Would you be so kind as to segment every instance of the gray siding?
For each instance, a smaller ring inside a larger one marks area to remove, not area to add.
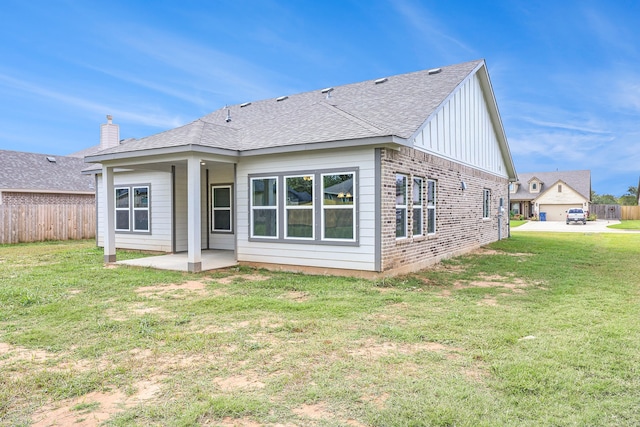
[[[294,265],[340,269],[349,269],[371,271],[375,271],[375,220],[374,215],[375,197],[375,165],[373,148],[349,148],[343,149],[317,151],[312,154],[306,153],[297,153],[249,158],[242,158],[237,167],[237,257],[239,261]],[[355,246],[307,243],[301,244],[286,242],[261,242],[249,240],[249,193],[248,182],[250,174],[294,172],[308,170],[327,170],[341,168],[347,170],[359,169],[359,181],[357,199],[359,214],[359,244]]]

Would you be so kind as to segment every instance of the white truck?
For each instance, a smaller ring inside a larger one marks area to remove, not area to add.
[[[567,211],[566,224],[570,224],[572,222],[582,222],[583,225],[586,225],[586,215],[583,209],[581,208],[572,208]]]

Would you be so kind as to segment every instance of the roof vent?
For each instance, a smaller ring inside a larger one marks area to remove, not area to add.
[[[386,78],[382,78],[375,80],[374,84],[375,82],[376,86],[378,84],[384,83],[384,82],[388,81],[388,78],[384,77]]]
[[[225,121],[228,123],[229,122],[232,120],[231,117],[230,111],[231,110],[227,109],[227,116]]]
[[[440,68],[436,68],[428,70],[428,74],[431,75],[440,73],[443,70]]]
[[[251,105],[251,102],[246,102],[242,104],[241,103],[240,107],[243,108],[248,106]]]
[[[46,158],[48,162],[52,163],[56,163],[56,161],[57,161],[55,157],[51,156],[47,156]]]
[[[283,96],[276,98],[277,103],[278,102],[288,99],[288,96]]]
[[[331,94],[334,90],[333,86],[328,88],[322,89],[321,93],[322,93],[326,94],[326,99],[330,99],[331,98]]]

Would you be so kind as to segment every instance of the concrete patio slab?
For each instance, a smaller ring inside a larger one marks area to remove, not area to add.
[[[180,271],[188,271],[188,262],[187,253],[181,253],[162,255],[136,259],[117,261],[116,264],[123,265],[127,265],[143,267],[149,267],[158,269]],[[234,251],[222,250],[202,250],[202,271],[206,271],[234,266],[238,264],[237,263]]]

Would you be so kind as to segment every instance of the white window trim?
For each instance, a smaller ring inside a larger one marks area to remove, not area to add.
[[[220,185],[216,184],[211,185],[211,233],[233,233],[234,228],[233,205],[234,196],[233,191],[233,185],[229,184]],[[222,188],[228,188],[229,190],[230,198],[229,207],[215,207],[215,190]],[[215,211],[229,211],[230,219],[229,229],[215,229]]]
[[[131,186],[118,186],[114,188],[115,208],[115,216],[114,227],[116,232],[130,232],[132,227],[131,208]],[[126,211],[128,214],[128,228],[117,228],[118,226],[117,215],[119,211]],[[118,199],[118,190],[123,190],[121,189],[126,189],[128,193],[127,192],[128,207],[117,207]]]
[[[483,189],[482,209],[483,219],[489,219],[491,215],[490,216],[491,206],[491,190],[489,189]]]
[[[314,219],[315,215],[316,200],[315,189],[315,180],[313,174],[296,174],[294,175],[288,175],[284,176],[284,190],[285,194],[284,211],[284,238],[288,240],[292,239],[295,240],[302,240],[304,241],[315,240],[316,232],[316,227]],[[288,205],[287,200],[288,191],[287,184],[287,179],[292,178],[303,178],[308,177],[311,182],[312,192],[311,205]],[[288,210],[311,210],[312,216],[312,237],[306,237],[288,236]]]
[[[117,228],[117,217],[114,226],[115,232],[120,233],[151,234],[152,227],[151,220],[151,184],[126,184],[122,185],[118,185],[114,186],[114,195],[117,205],[117,190],[124,189],[128,190],[128,208],[119,208],[116,206],[114,210],[117,216],[117,211],[127,211],[129,220],[128,222],[129,228],[125,229],[121,229]],[[139,188],[147,188],[147,207],[135,207],[134,191]],[[137,229],[135,225],[135,211],[147,211],[147,229]]]
[[[357,203],[357,175],[355,170],[348,170],[346,171],[342,171],[321,173],[320,176],[321,190],[319,196],[321,200],[321,205],[320,209],[321,213],[321,240],[329,242],[357,242],[357,213],[356,209]],[[324,177],[330,175],[352,175],[353,187],[352,201],[351,205],[325,205],[324,200]],[[352,211],[352,221],[353,227],[351,239],[333,238],[329,238],[325,236],[325,209],[331,210],[340,209],[345,210],[347,209]]]
[[[399,175],[400,176],[404,177],[405,181],[404,199],[404,204],[397,204],[397,192],[396,195],[396,205],[395,209],[396,219],[398,210],[404,210],[404,230],[405,234],[402,236],[398,236],[396,233],[396,240],[400,240],[408,238],[409,234],[408,225],[408,210],[409,192],[409,188],[410,176],[406,174],[396,173],[395,178],[395,187],[397,191],[398,179]],[[396,224],[396,232],[397,230],[397,222]]]
[[[275,240],[279,238],[279,224],[280,220],[279,199],[279,185],[280,185],[278,176],[268,176],[250,177],[250,189],[249,187],[250,194],[250,237],[254,238]],[[259,180],[265,180],[267,179],[274,179],[276,182],[276,204],[273,206],[256,206],[254,199],[253,182]],[[254,235],[254,214],[257,209],[262,210],[275,210],[275,214],[276,222],[275,226],[276,228],[274,236],[258,235]]]
[[[130,221],[130,226],[133,230],[133,232],[150,232],[151,226],[151,218],[150,201],[151,197],[150,192],[150,186],[146,185],[138,185],[134,186],[131,186],[130,193],[130,200],[132,211],[133,216]],[[147,191],[147,207],[135,207],[135,190],[140,188],[145,188]],[[136,211],[147,211],[147,229],[137,229],[136,226],[135,215]]]
[[[425,196],[427,207],[427,235],[435,235],[437,232],[437,213],[436,209],[437,203],[437,181],[432,179],[427,179],[426,198]],[[433,185],[433,205],[429,205],[429,185],[431,182]],[[433,230],[431,233],[429,230],[429,217],[430,219],[429,211],[433,210]]]
[[[412,177],[411,188],[412,210],[412,233],[414,232],[415,226],[416,210],[420,211],[419,212],[420,222],[420,228],[417,234],[415,232],[412,237],[420,237],[424,236],[425,232],[424,219],[424,206],[425,202],[424,191],[424,183],[425,181],[423,177],[415,176]],[[416,201],[412,199],[414,195],[413,188],[415,179],[420,181],[419,188],[419,199],[416,204]]]

